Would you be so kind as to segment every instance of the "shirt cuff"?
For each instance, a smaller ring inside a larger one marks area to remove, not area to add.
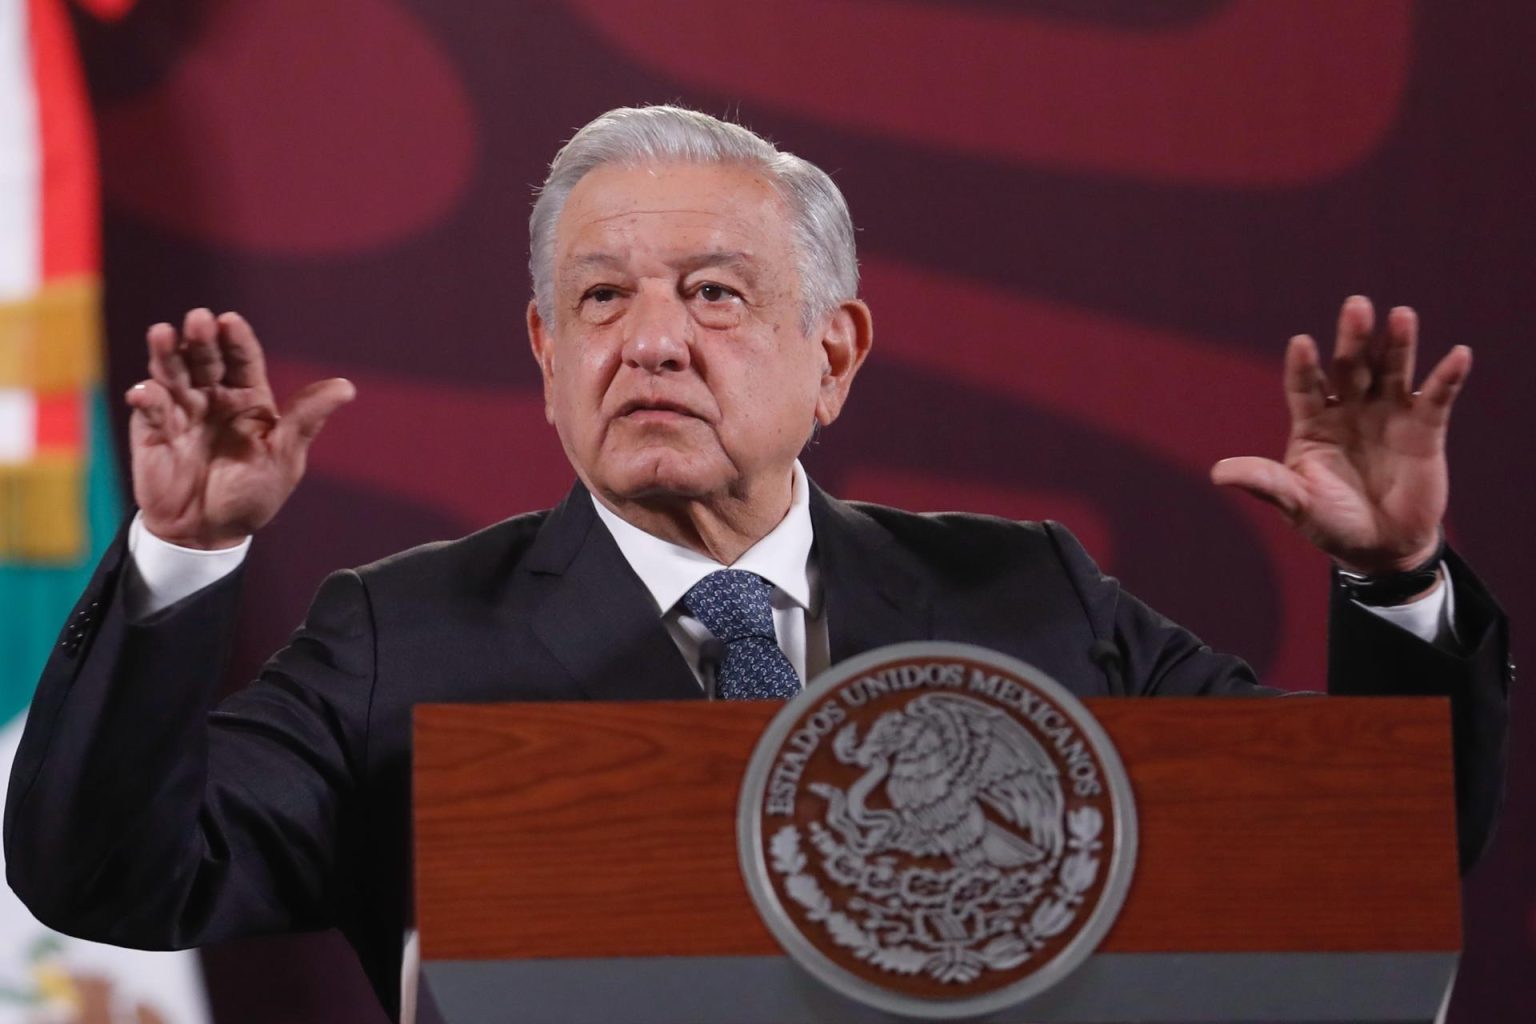
[[[157,537],[142,525],[142,513],[137,513],[130,527],[127,542],[130,559],[125,584],[125,609],[130,619],[142,619],[168,607],[226,576],[242,564],[249,550],[251,538],[232,548],[213,550],[192,549],[173,544]]]
[[[1454,646],[1456,639],[1454,624],[1454,596],[1448,567],[1443,561],[1440,565],[1440,580],[1429,594],[1408,604],[1386,607],[1359,605],[1368,611],[1404,629],[1428,643],[1447,648]]]

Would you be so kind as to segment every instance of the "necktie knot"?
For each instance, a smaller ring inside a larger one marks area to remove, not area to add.
[[[727,699],[787,699],[800,691],[800,677],[778,645],[771,605],[772,584],[758,575],[740,570],[718,570],[703,578],[683,596],[682,605],[726,648],[715,679],[718,696]]]
[[[766,579],[751,572],[727,569],[713,572],[694,585],[683,597],[683,604],[716,638],[727,644],[752,636],[776,640],[772,615],[771,599],[772,585]]]

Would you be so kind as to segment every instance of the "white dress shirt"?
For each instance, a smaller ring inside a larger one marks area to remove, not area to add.
[[[124,577],[124,608],[132,620],[145,618],[216,582],[240,566],[248,554],[252,541],[250,536],[234,547],[210,551],[183,547],[163,540],[144,528],[142,512],[138,512],[131,523],[127,540],[129,558]]]
[[[809,506],[809,489],[803,469],[797,460],[793,468],[793,487],[790,508],[779,524],[728,567],[702,554],[652,535],[632,525],[593,496],[593,505],[626,559],[650,594],[656,611],[696,676],[700,678],[700,649],[711,633],[680,603],[687,591],[709,574],[727,568],[756,573],[774,586],[770,598],[778,644],[799,675],[802,685],[830,666],[829,646],[816,569],[812,555],[813,534]]]

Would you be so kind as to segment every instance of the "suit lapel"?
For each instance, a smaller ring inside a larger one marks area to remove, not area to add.
[[[586,489],[578,483],[546,521],[528,555],[527,566],[543,592],[533,623],[534,633],[570,674],[587,698],[604,700],[700,698],[701,691],[692,672],[663,625],[651,597],[597,517]],[[874,648],[933,636],[929,574],[878,521],[856,507],[833,499],[812,483],[811,508],[817,564],[832,665]]]
[[[812,483],[811,508],[817,562],[832,665],[882,645],[932,638],[931,588],[928,574],[920,563],[895,541],[889,531],[871,516],[852,505],[832,499]]]
[[[571,675],[587,697],[600,700],[689,699],[703,696],[695,677],[661,621],[654,602],[595,513],[588,493],[579,482],[546,521],[529,553],[527,565],[545,592],[533,621],[534,633]]]

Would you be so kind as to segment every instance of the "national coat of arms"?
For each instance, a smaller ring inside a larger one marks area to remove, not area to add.
[[[879,1008],[915,1016],[948,1017],[988,1012],[1035,995],[1077,966],[1102,936],[1124,896],[1134,855],[1135,829],[1128,783],[1105,734],[1072,696],[1035,669],[984,649],[954,644],[906,644],[869,653],[825,674],[778,716],[756,751],[742,796],[742,867],[766,921],[791,955],[832,987]]]

